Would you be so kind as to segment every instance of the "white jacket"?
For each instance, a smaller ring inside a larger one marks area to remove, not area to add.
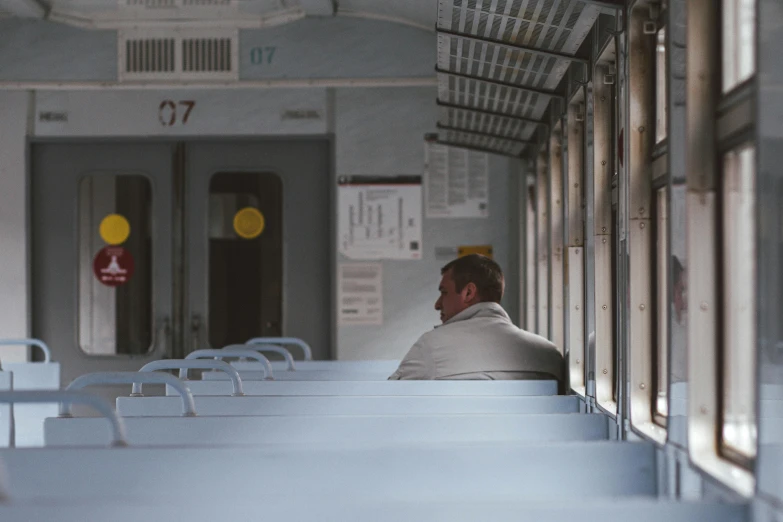
[[[433,330],[422,335],[402,360],[398,369],[389,379],[398,380],[465,379],[478,380],[541,379],[556,378],[562,385],[564,369],[563,358],[553,343],[540,336],[517,328],[504,310],[498,303],[482,302],[467,308]]]

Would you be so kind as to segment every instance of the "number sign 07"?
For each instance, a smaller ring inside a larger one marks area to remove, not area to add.
[[[159,106],[159,110],[158,114],[160,123],[164,126],[174,126],[179,120],[183,126],[187,124],[190,114],[195,106],[196,102],[191,100],[184,100],[176,102],[168,99],[162,101]],[[184,112],[180,111],[181,117],[178,113],[177,107],[184,108]]]

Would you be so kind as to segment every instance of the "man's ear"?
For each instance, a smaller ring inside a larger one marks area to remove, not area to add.
[[[465,285],[462,292],[464,302],[478,301],[478,292],[477,288],[475,284],[470,282]]]

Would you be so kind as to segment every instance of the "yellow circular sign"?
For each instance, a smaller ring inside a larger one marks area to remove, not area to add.
[[[117,214],[108,214],[101,222],[99,230],[101,238],[109,245],[120,245],[126,241],[130,234],[130,225],[128,221],[124,216]]]
[[[263,231],[265,227],[265,220],[263,215],[258,209],[251,207],[247,207],[238,211],[235,215],[233,223],[235,232],[241,237],[247,239],[252,239],[258,237]]]

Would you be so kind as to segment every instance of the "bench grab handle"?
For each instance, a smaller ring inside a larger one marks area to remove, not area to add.
[[[0,392],[0,403],[60,403],[62,411],[63,405],[81,404],[90,406],[108,419],[111,424],[113,435],[112,446],[121,447],[128,445],[123,421],[112,408],[110,404],[100,397],[85,392],[53,390],[37,390],[35,391],[22,391]]]
[[[138,372],[149,372],[157,370],[176,369],[180,369],[179,379],[186,380],[189,369],[208,369],[221,371],[227,374],[232,382],[233,386],[233,396],[242,396],[244,395],[242,382],[238,371],[232,366],[224,361],[216,360],[193,359],[189,360],[181,359],[170,359],[166,360],[160,360],[151,362],[142,367]],[[132,395],[141,395],[141,383],[134,383],[133,388]]]
[[[38,339],[28,338],[30,339],[0,339],[0,346],[34,346],[40,348],[44,354],[44,363],[48,363],[51,362],[51,351],[46,343]]]
[[[293,371],[296,369],[294,359],[290,351],[281,346],[249,342],[245,345],[241,345],[249,348],[249,349],[263,353],[268,352],[281,354],[284,358],[288,366],[288,371]]]
[[[230,345],[221,349],[207,349],[197,350],[187,355],[184,359],[213,358],[221,359],[230,357],[241,358],[248,358],[253,359],[261,363],[264,368],[264,380],[273,380],[273,374],[271,365],[267,358],[255,350],[249,349],[244,345]]]
[[[183,400],[183,416],[196,416],[193,396],[189,388],[184,382],[169,374],[148,372],[143,373],[135,372],[96,372],[83,375],[76,378],[67,386],[66,390],[80,389],[91,385],[120,384],[163,384],[168,385],[177,390]],[[60,416],[66,417],[71,415],[70,406],[61,404]]]
[[[300,347],[304,353],[304,360],[308,361],[312,359],[312,349],[306,342],[298,338],[280,337],[259,337],[248,340],[245,344],[257,344],[259,343],[285,345],[295,345]]]

